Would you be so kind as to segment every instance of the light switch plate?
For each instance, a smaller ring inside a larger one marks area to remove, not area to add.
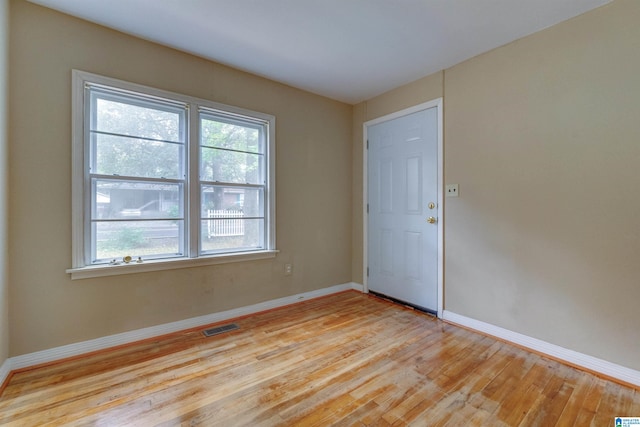
[[[449,184],[445,186],[445,193],[446,197],[458,197],[459,195],[459,188],[458,184]]]

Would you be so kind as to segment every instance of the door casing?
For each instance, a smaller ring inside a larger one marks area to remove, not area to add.
[[[437,166],[438,170],[437,179],[437,199],[439,216],[437,223],[437,259],[438,270],[437,285],[438,289],[437,310],[437,317],[441,319],[444,307],[444,244],[443,240],[444,220],[444,213],[443,190],[444,186],[443,161],[443,124],[442,97],[386,115],[363,123],[363,280],[364,292],[368,293],[368,210],[368,153],[367,149],[368,133],[368,127],[383,122],[435,107],[437,112]]]

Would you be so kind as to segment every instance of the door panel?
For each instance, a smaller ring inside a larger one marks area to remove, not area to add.
[[[392,277],[394,273],[393,268],[393,261],[394,257],[393,248],[393,231],[388,229],[380,229],[381,235],[380,242],[381,240],[379,261],[380,269],[380,273],[385,276]]]
[[[438,224],[430,224],[425,220],[430,216],[438,217],[438,207],[429,210],[428,203],[438,204],[438,121],[437,108],[433,107],[390,120],[367,126],[367,135],[369,143],[368,156],[369,173],[367,178],[369,211],[368,220],[368,265],[369,269],[368,284],[369,289],[430,311],[438,311]]]

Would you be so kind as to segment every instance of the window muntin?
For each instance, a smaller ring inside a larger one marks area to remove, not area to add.
[[[83,88],[82,106],[75,94],[74,136],[78,127],[78,108],[82,113],[83,139],[73,138],[82,147],[74,149],[74,158],[84,158],[84,178],[74,189],[74,268],[105,264],[128,255],[134,259],[193,258],[226,255],[232,256],[263,251],[273,252],[275,248],[274,207],[272,142],[274,117],[80,72],[74,71],[74,94]],[[83,188],[81,201],[76,187]],[[77,224],[77,217],[82,221],[82,232]]]

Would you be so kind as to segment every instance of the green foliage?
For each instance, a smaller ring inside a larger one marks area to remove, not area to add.
[[[184,177],[183,162],[185,155],[184,139],[181,130],[185,125],[185,117],[178,111],[166,111],[149,107],[143,107],[119,101],[98,98],[94,130],[132,137],[124,137],[99,133],[94,135],[95,141],[95,171],[100,174],[139,177],[169,178],[180,179]],[[205,180],[238,183],[259,183],[259,165],[261,161],[260,131],[256,128],[228,122],[213,116],[205,116],[201,121],[201,175]]]
[[[259,133],[258,129],[238,125],[216,120],[212,118],[204,118],[201,122],[201,129],[202,145],[253,153],[260,153],[259,140]]]
[[[258,167],[260,160],[260,133],[257,129],[223,122],[211,119],[203,119],[201,123],[201,133],[203,147],[201,151],[202,176],[205,180],[237,183],[258,183]]]
[[[177,218],[179,217],[180,207],[177,205],[172,205],[167,211],[168,216],[172,218]]]
[[[98,99],[97,117],[93,130],[137,137],[132,138],[100,134],[95,134],[96,159],[94,167],[99,174],[149,177],[182,178],[183,172],[179,164],[185,145],[165,142],[169,141],[182,142],[180,138],[180,128],[184,126],[184,117],[178,112],[170,112],[108,100]]]
[[[133,250],[141,247],[145,244],[144,231],[142,228],[128,226],[120,229],[115,233],[115,237],[105,245],[105,249],[108,249],[118,251],[126,255],[124,251]]]

